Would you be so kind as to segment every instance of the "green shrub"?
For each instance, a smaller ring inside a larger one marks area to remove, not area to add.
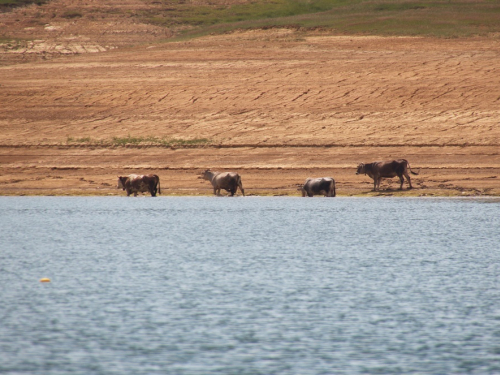
[[[41,5],[49,1],[50,0],[0,0],[0,12],[4,12],[16,7],[20,7],[29,5],[34,4]]]
[[[70,19],[82,17],[82,14],[80,12],[76,11],[67,11],[63,13],[62,16],[64,18]]]

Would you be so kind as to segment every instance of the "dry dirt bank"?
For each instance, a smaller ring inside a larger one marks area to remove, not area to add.
[[[390,158],[407,158],[420,175],[412,178],[417,189],[405,194],[420,195],[481,194],[500,195],[500,40],[493,38],[441,40],[422,38],[347,37],[307,34],[286,30],[268,30],[209,37],[189,42],[158,44],[0,67],[0,187],[3,194],[121,194],[114,187],[117,174],[156,173],[160,175],[164,192],[171,194],[209,194],[209,186],[195,177],[204,168],[239,170],[249,194],[296,194],[296,185],[309,176],[331,175],[338,181],[340,194],[366,194],[372,187],[368,177],[354,175],[357,163]],[[142,148],[102,147],[98,143],[110,144],[113,138],[130,136],[187,139],[208,138],[212,146],[193,148],[146,147]],[[397,188],[394,179],[388,186]]]
[[[160,176],[163,194],[178,195],[197,195],[212,194],[209,182],[198,179],[199,174],[206,168],[237,171],[241,174],[247,194],[268,195],[296,195],[298,186],[308,176],[335,176],[338,195],[350,195],[371,194],[372,182],[367,176],[355,175],[357,162],[368,162],[376,155],[392,158],[403,154],[412,161],[412,170],[420,172],[418,176],[411,175],[414,190],[399,192],[397,178],[383,182],[381,195],[431,196],[436,195],[499,195],[500,159],[495,149],[484,147],[415,147],[390,147],[386,148],[360,147],[328,147],[212,148],[189,149],[147,148],[78,149],[52,148],[0,148],[1,171],[0,184],[3,195],[33,195],[120,195],[124,193],[116,189],[116,176],[134,173],[155,173]]]

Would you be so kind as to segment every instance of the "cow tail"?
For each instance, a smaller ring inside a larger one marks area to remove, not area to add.
[[[333,197],[336,197],[336,184],[335,180],[332,181],[333,187]]]
[[[420,171],[420,170],[417,172],[412,171],[412,170],[408,161],[406,160],[405,160],[407,164],[409,170],[411,174],[415,175],[419,175]]]
[[[242,184],[241,178],[242,177],[238,176],[238,180],[237,183],[241,191],[243,196],[245,196],[244,190]]]

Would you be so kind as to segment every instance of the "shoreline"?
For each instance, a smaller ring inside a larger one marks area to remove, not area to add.
[[[182,196],[212,195],[209,183],[198,178],[201,172],[208,168],[214,171],[235,171],[241,175],[244,187],[248,193],[258,195],[300,195],[297,190],[307,177],[332,177],[336,182],[338,196],[371,196],[376,195],[411,196],[500,196],[500,154],[497,147],[456,148],[451,146],[436,148],[420,148],[407,146],[386,148],[368,147],[321,148],[309,147],[287,149],[282,147],[268,148],[190,148],[168,149],[156,147],[143,149],[133,148],[103,148],[53,149],[49,152],[35,148],[4,148],[0,154],[0,195],[12,196],[27,195],[56,195],[61,196],[76,195],[102,196],[123,195],[116,189],[117,177],[132,174],[158,174],[163,195]],[[388,159],[405,158],[419,175],[412,175],[411,179],[414,190],[406,190],[408,185],[405,180],[402,191],[398,191],[399,183],[397,178],[383,179],[380,192],[373,192],[373,182],[368,176],[356,175],[357,164]]]
[[[483,198],[500,199],[500,193],[492,194],[476,194],[472,192],[459,192],[455,190],[415,189],[401,191],[388,189],[390,190],[377,191],[337,193],[336,198]],[[38,190],[29,188],[16,191],[4,192],[0,193],[0,197],[47,197],[51,196],[58,197],[116,197],[139,198],[143,197],[152,198],[149,194],[140,194],[136,197],[131,196],[127,197],[125,192],[109,189],[98,191],[91,191],[72,189],[63,189],[59,188],[51,189],[42,189]],[[271,191],[258,191],[252,192],[251,188],[245,188],[245,190],[250,192],[243,196],[237,193],[234,197],[294,197],[303,198],[299,192],[281,190]],[[187,192],[182,189],[178,189],[166,193],[158,194],[157,197],[201,197],[232,198],[224,194],[218,197],[212,194],[210,188],[205,191],[197,191]],[[322,196],[314,196],[317,198]]]

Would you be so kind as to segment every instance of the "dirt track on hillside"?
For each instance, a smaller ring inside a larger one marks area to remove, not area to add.
[[[368,177],[354,175],[357,163],[405,157],[420,176],[412,176],[415,189],[403,195],[500,195],[500,42],[498,38],[464,39],[393,38],[332,36],[288,30],[265,30],[244,32],[167,44],[147,44],[129,49],[121,48],[99,53],[87,53],[0,67],[0,182],[1,194],[124,194],[115,189],[116,174],[157,173],[161,179],[163,192],[169,194],[210,194],[209,184],[196,178],[204,168],[240,171],[246,191],[251,194],[297,194],[297,185],[310,176],[332,176],[337,180],[339,195],[367,194],[373,185]],[[208,144],[195,147],[161,147],[146,144],[133,147],[112,146],[113,137],[129,137],[187,139],[210,139]],[[384,194],[398,194],[396,179],[383,182]]]

